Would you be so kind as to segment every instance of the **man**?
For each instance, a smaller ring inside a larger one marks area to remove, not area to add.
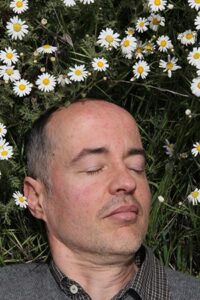
[[[28,175],[24,181],[24,192],[28,200],[30,212],[37,218],[45,222],[52,256],[52,260],[49,266],[42,264],[30,264],[6,267],[1,270],[0,281],[0,299],[10,300],[15,299],[29,300],[36,299],[85,299],[103,300],[114,299],[169,300],[200,299],[200,281],[162,267],[149,249],[145,248],[142,244],[147,231],[151,199],[150,191],[145,172],[145,154],[136,123],[130,114],[123,109],[106,101],[85,99],[47,113],[36,122],[32,130],[27,152],[28,166]]]

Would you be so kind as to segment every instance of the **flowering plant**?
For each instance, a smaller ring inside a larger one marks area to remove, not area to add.
[[[22,243],[27,261],[38,256],[37,251],[42,248],[42,259],[46,249],[46,244],[42,238],[27,229],[26,214],[21,209],[27,207],[27,201],[22,192],[22,181],[25,174],[24,159],[24,135],[35,119],[46,109],[57,104],[62,105],[75,98],[86,97],[103,98],[117,103],[130,111],[140,124],[144,143],[147,150],[147,171],[153,194],[152,220],[147,241],[156,249],[165,263],[174,263],[180,269],[196,270],[197,250],[189,248],[188,237],[182,231],[186,226],[193,235],[192,243],[199,241],[193,231],[193,226],[199,224],[200,184],[198,180],[200,149],[199,120],[200,112],[200,49],[199,44],[200,16],[200,2],[195,0],[182,1],[152,0],[141,1],[65,0],[34,1],[22,0],[1,0],[0,9],[2,14],[0,26],[0,90],[1,94],[0,109],[0,187],[1,236],[4,236],[2,261],[11,261],[18,257],[15,252],[9,256],[9,249]],[[168,252],[170,247],[169,229],[166,224],[170,224],[170,228],[177,231],[177,238],[174,239],[173,248],[168,256],[159,250],[164,243]],[[182,243],[187,250],[182,263],[176,259],[178,255],[182,255]],[[19,241],[17,230],[24,232],[23,238]],[[187,260],[193,250],[194,260]],[[9,223],[12,230],[4,234]],[[18,242],[13,247],[13,235]],[[160,209],[164,217],[160,220]],[[13,228],[17,221],[17,228]]]

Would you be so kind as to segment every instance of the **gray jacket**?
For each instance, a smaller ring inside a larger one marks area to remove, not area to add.
[[[44,264],[21,264],[17,265],[7,266],[0,269],[0,300],[71,300],[62,291],[57,284],[49,269],[48,265]],[[170,290],[172,300],[200,300],[200,280],[172,270],[166,268],[166,272]],[[157,300],[163,300],[161,299],[154,299]]]

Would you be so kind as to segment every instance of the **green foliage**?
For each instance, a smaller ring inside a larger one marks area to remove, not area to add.
[[[131,112],[139,123],[147,155],[147,172],[153,196],[151,216],[147,244],[153,247],[164,264],[172,265],[176,269],[199,275],[200,250],[200,204],[194,206],[188,202],[187,197],[195,188],[200,189],[199,179],[200,155],[192,156],[191,151],[193,143],[199,142],[200,101],[190,90],[191,80],[196,77],[196,68],[188,63],[187,56],[194,47],[198,47],[199,35],[195,44],[186,46],[176,39],[178,34],[190,29],[195,30],[194,20],[197,14],[196,10],[189,7],[187,1],[171,1],[175,8],[171,9],[167,8],[160,13],[165,19],[165,25],[156,31],[149,29],[143,33],[136,32],[133,36],[142,41],[144,51],[146,43],[150,41],[156,46],[152,53],[144,52],[144,60],[150,65],[150,74],[144,79],[135,79],[132,68],[138,60],[133,51],[133,56],[130,60],[123,56],[120,47],[109,51],[97,44],[98,37],[102,29],[110,28],[119,33],[121,39],[126,36],[125,31],[128,27],[135,27],[138,17],[148,17],[150,14],[147,1],[109,1],[97,0],[90,4],[85,5],[79,2],[75,6],[66,7],[62,0],[44,0],[29,1],[29,9],[19,16],[29,27],[29,32],[21,40],[12,40],[7,33],[6,24],[15,15],[9,6],[11,1],[4,0],[0,2],[1,19],[0,26],[0,51],[10,46],[20,55],[16,66],[22,77],[33,84],[31,93],[20,98],[13,92],[13,83],[0,78],[0,120],[7,128],[6,140],[14,147],[14,154],[10,160],[0,160],[0,264],[23,261],[44,260],[48,257],[48,248],[41,224],[33,221],[29,214],[15,205],[12,195],[17,190],[22,191],[22,183],[26,172],[24,158],[24,137],[34,120],[46,109],[56,104],[62,105],[75,98],[86,97],[103,98],[118,104]],[[63,85],[57,84],[51,92],[40,91],[35,82],[44,70],[57,78],[61,74],[68,78],[69,68],[75,65],[84,65],[90,75],[83,81]],[[182,69],[174,71],[171,79],[159,66],[160,58],[166,61],[169,54],[179,59],[177,63]],[[159,52],[156,42],[161,35],[168,35],[174,47],[166,52]],[[104,72],[93,71],[91,61],[97,57],[103,57],[109,62],[109,68]],[[44,44],[55,45],[59,49],[53,54],[42,54],[35,51]],[[166,139],[175,146],[171,158],[165,152]],[[191,110],[190,117],[185,114],[186,108]],[[165,200],[162,204],[158,200],[160,194]]]

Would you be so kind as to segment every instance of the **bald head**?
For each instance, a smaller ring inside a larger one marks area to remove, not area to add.
[[[85,147],[92,139],[94,145],[96,139],[100,139],[101,137],[106,135],[108,130],[112,130],[112,132],[118,131],[120,130],[122,134],[128,131],[135,131],[135,137],[139,142],[141,144],[139,132],[135,121],[131,115],[124,109],[112,103],[103,100],[89,99],[81,99],[65,107],[56,108],[48,111],[35,122],[32,129],[27,147],[27,155],[28,175],[43,182],[47,189],[49,189],[51,185],[49,174],[52,162],[57,154],[63,146],[63,140],[65,143],[65,151],[67,151],[67,141],[72,141],[81,140]],[[115,139],[115,135],[113,134],[113,139]]]

